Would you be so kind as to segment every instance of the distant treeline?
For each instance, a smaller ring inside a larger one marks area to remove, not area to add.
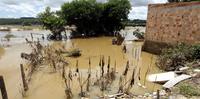
[[[146,26],[146,20],[134,19],[136,20],[127,20],[122,23],[126,25],[124,26]]]
[[[0,25],[22,25],[26,26],[35,25],[41,25],[41,24],[38,18],[30,17],[23,17],[19,18],[0,18]],[[146,26],[146,20],[134,19],[136,20],[127,20],[122,23],[126,26]]]
[[[0,25],[21,25],[26,26],[35,25],[39,25],[42,23],[40,23],[38,18],[30,17],[22,17],[20,18],[0,18]]]

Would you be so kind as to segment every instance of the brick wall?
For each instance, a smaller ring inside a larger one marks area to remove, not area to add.
[[[181,42],[190,43],[188,44],[199,43],[200,41],[200,2],[184,2],[180,3],[176,3],[156,4],[150,4],[148,7],[147,27],[146,28],[145,39],[144,50],[154,53],[155,52],[151,50],[153,49],[159,49],[165,47],[163,46],[159,47],[159,45],[165,44],[172,45]],[[150,48],[151,46],[157,44],[158,44],[157,48]],[[155,51],[158,53],[161,51]]]

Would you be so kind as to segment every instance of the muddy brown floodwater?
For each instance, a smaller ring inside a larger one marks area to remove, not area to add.
[[[28,46],[23,44],[19,44],[21,45],[15,45],[4,49],[5,51],[3,55],[1,56],[0,61],[0,76],[1,74],[4,78],[7,91],[8,97],[10,99],[22,99],[21,94],[21,88],[22,90],[21,81],[21,77],[19,65],[23,62],[21,58],[20,57],[20,53],[23,52],[30,52],[30,50]],[[1,96],[0,98],[1,99]]]
[[[2,47],[0,47],[0,59],[1,57],[5,52],[4,48]]]
[[[150,72],[147,74],[159,72],[159,69],[155,66],[156,56],[145,52],[142,52],[139,60],[136,60],[133,55],[133,48],[141,47],[143,43],[141,42],[126,43],[127,48],[127,52],[125,55],[122,50],[123,46],[112,45],[112,37],[98,37],[100,38],[80,39],[75,39],[66,41],[58,42],[50,42],[51,46],[55,46],[58,48],[64,45],[66,49],[75,48],[80,48],[82,56],[75,58],[69,58],[71,57],[65,58],[69,61],[69,66],[72,70],[74,72],[77,59],[79,62],[79,67],[80,71],[83,76],[83,79],[86,79],[87,75],[88,64],[89,58],[91,59],[92,73],[92,83],[96,82],[96,71],[99,75],[99,66],[98,66],[101,54],[105,57],[105,64],[107,64],[107,60],[110,55],[111,62],[111,68],[113,67],[116,60],[117,78],[112,84],[108,91],[101,92],[98,86],[92,86],[89,93],[89,97],[92,99],[96,99],[103,94],[112,94],[117,93],[119,80],[119,76],[124,72],[125,67],[128,60],[130,61],[130,67],[127,79],[129,79],[131,75],[134,67],[138,73],[140,67],[140,80],[137,79],[139,75],[135,75],[136,81],[135,85],[132,88],[130,92],[136,95],[143,94],[147,92],[152,92],[156,90],[161,88],[161,86],[157,84],[151,83],[146,80],[145,88],[138,86],[138,82],[139,83],[144,86],[145,78],[145,74],[149,68]],[[50,73],[47,66],[41,66],[39,70],[33,74],[31,82],[29,84],[29,89],[26,94],[26,95],[23,99],[66,99],[64,89],[65,91],[65,87],[63,79],[62,81],[61,71],[54,73]],[[20,59],[20,52],[28,52],[31,50],[24,44],[20,44],[20,46],[12,46],[6,50],[4,54],[0,60],[0,75],[4,76],[9,98],[10,99],[22,99],[21,90],[22,86],[21,78],[20,73],[19,64],[25,60]],[[75,99],[79,98],[78,93],[79,95],[80,89],[79,84],[75,78],[71,85],[72,89],[73,97]]]

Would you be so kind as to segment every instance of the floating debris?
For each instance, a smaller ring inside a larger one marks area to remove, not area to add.
[[[200,69],[195,69],[192,71],[199,73],[200,73]]]
[[[180,71],[184,71],[189,69],[189,67],[185,66],[187,67],[183,67],[179,68]]]
[[[65,56],[70,57],[77,57],[81,56],[81,50],[77,49],[73,49],[69,51],[61,51],[62,54],[68,54]]]
[[[163,83],[168,81],[176,77],[178,75],[174,72],[167,72],[165,73],[151,74],[148,76],[148,81],[153,82],[159,83]]]
[[[184,74],[183,74],[179,76],[178,76],[174,78],[173,78],[167,82],[162,86],[165,88],[170,88],[177,84],[178,83],[184,80],[191,78],[192,76]]]

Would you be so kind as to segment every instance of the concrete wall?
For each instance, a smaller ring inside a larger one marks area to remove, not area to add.
[[[147,27],[146,28],[145,39],[144,50],[154,53],[159,54],[161,49],[167,45],[172,45],[181,42],[190,43],[188,44],[199,43],[200,41],[200,2],[184,2],[180,3],[176,3],[158,4],[150,4],[148,7]],[[156,49],[156,52],[151,50]],[[155,47],[155,48],[150,48],[152,47],[150,46]]]

